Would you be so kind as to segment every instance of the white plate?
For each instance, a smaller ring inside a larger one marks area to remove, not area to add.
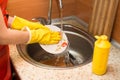
[[[66,50],[68,44],[68,40],[64,32],[62,30],[62,37],[61,41],[57,44],[48,45],[44,45],[40,44],[41,47],[47,52],[53,54],[59,54]],[[57,31],[61,31],[60,28],[56,27],[58,26],[49,25],[45,25],[52,30]]]

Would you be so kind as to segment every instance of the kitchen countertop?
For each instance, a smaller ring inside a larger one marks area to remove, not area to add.
[[[120,49],[118,49],[114,46],[112,45],[110,52],[108,63],[108,66],[106,74],[105,74],[101,76],[96,75],[91,72],[91,62],[83,66],[75,68],[69,69],[48,69],[40,67],[37,67],[27,62],[21,57],[17,51],[17,49],[15,45],[10,45],[10,56],[13,63],[19,76],[21,79],[22,80],[119,80],[120,78]]]

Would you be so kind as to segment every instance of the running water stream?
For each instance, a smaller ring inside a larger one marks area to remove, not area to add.
[[[62,53],[60,54],[63,54],[65,59],[64,62],[66,65],[66,66],[70,66],[71,62],[70,64],[69,55],[69,46],[70,44],[68,40],[67,49]],[[60,20],[61,26],[60,24],[61,34],[63,38],[63,30],[64,32],[63,27],[63,9],[61,7],[60,12]],[[60,58],[59,55],[56,60],[55,66],[56,64],[57,66],[57,61],[58,63]]]

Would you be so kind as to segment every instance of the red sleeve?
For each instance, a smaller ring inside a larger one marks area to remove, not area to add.
[[[6,10],[8,0],[0,0],[0,6],[2,10],[2,12],[4,16],[4,20],[6,24],[7,27],[7,16],[8,14]]]

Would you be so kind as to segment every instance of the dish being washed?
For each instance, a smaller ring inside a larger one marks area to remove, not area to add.
[[[65,51],[68,45],[68,41],[67,37],[63,31],[62,32],[62,37],[61,42],[60,40],[58,44],[46,45],[44,45],[40,44],[41,47],[47,52],[53,54],[59,54]],[[61,29],[56,26],[50,25],[45,25],[52,30],[57,31],[61,31]]]

